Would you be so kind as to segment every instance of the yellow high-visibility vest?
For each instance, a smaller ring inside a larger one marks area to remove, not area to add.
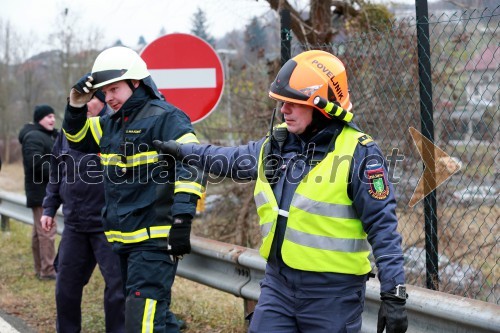
[[[278,205],[271,187],[264,174],[263,159],[263,148],[260,153],[258,175],[254,192],[254,196],[260,221],[260,227],[263,239],[259,252],[266,260],[269,255],[275,232],[278,215],[287,216],[287,224],[281,251],[283,261],[289,266],[298,270],[321,272],[330,272],[359,275],[367,274],[372,269],[368,257],[371,249],[367,240],[367,236],[347,194],[347,189],[350,166],[353,154],[360,138],[366,135],[350,127],[345,126],[337,138],[334,151],[330,152],[322,161],[312,168],[305,178],[299,184],[293,197],[289,211],[282,210]]]

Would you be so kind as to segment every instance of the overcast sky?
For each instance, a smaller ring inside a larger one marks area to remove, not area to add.
[[[78,24],[85,33],[98,29],[104,34],[103,47],[108,46],[119,39],[126,45],[132,47],[136,45],[140,36],[144,36],[148,43],[157,38],[162,28],[167,33],[179,32],[184,33],[191,33],[193,15],[199,6],[206,14],[209,34],[217,38],[221,37],[226,33],[235,29],[243,29],[254,16],[261,16],[271,10],[268,1],[262,0],[135,0],[0,0],[0,22],[9,22],[14,30],[26,36],[35,37],[36,49],[45,49],[50,48],[47,44],[47,40],[50,33],[55,31],[55,23],[67,7],[72,17],[78,17]],[[309,0],[288,0],[298,10],[304,10]],[[399,0],[399,2],[414,3],[414,0]],[[86,25],[97,29],[85,29]],[[385,0],[374,0],[379,3]]]
[[[214,37],[221,37],[227,32],[237,29],[241,29],[248,24],[253,16],[260,16],[270,10],[269,4],[263,0],[140,0],[87,0],[83,1],[55,0],[0,0],[0,18],[4,23],[9,22],[14,29],[25,34],[35,35],[41,40],[46,39],[50,32],[54,31],[54,23],[57,17],[62,15],[64,8],[68,8],[71,14],[78,13],[79,24],[94,26],[104,33],[107,42],[112,43],[120,38],[125,45],[135,46],[141,34],[149,42],[157,38],[162,27],[168,33],[178,32],[189,33],[192,27],[193,15],[199,6],[206,14],[209,31]]]

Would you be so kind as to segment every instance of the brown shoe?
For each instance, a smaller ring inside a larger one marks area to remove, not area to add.
[[[54,280],[56,279],[56,275],[49,275],[45,276],[39,276],[39,280]]]

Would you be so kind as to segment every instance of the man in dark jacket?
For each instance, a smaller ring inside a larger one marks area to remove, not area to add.
[[[105,282],[104,296],[105,332],[123,333],[125,321],[124,315],[125,303],[121,280],[119,258],[105,238],[101,217],[101,211],[104,204],[104,190],[102,168],[98,154],[85,154],[70,148],[64,134],[60,133],[54,145],[52,153],[50,182],[46,189],[46,194],[43,204],[44,212],[41,220],[44,230],[49,231],[56,228],[55,215],[59,206],[63,204],[64,227],[55,262],[57,274],[56,287],[56,299],[57,315],[56,328],[59,333],[76,333],[81,331],[81,307],[83,288],[88,283],[97,263]],[[103,116],[111,112],[105,103],[105,98],[101,91],[97,91],[93,98],[87,104],[87,117]]]
[[[33,252],[35,273],[38,278],[42,280],[48,280],[55,279],[56,276],[53,264],[55,256],[55,238],[56,230],[47,231],[43,230],[40,220],[43,212],[42,204],[45,193],[46,186],[49,181],[50,163],[50,155],[57,131],[54,127],[55,121],[54,109],[48,105],[37,105],[34,110],[33,123],[26,124],[21,130],[19,136],[19,141],[22,145],[23,161],[25,177],[25,191],[27,199],[27,207],[32,208],[33,214],[32,251]]]
[[[153,332],[176,333],[180,330],[176,319],[170,310],[171,289],[175,276],[179,257],[190,252],[190,238],[191,222],[196,210],[196,204],[203,191],[201,174],[198,170],[162,160],[152,143],[153,140],[177,140],[181,142],[198,142],[188,116],[183,112],[163,99],[152,79],[145,63],[135,51],[124,47],[112,47],[102,52],[95,60],[91,75],[86,75],[71,89],[63,126],[70,147],[83,152],[100,154],[104,170],[105,204],[102,215],[106,237],[120,257],[122,276],[126,297],[126,317],[125,324],[127,332]],[[106,97],[106,102],[115,112],[110,116],[86,118],[87,104],[95,89],[101,89]]]

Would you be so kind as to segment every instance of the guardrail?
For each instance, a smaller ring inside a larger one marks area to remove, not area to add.
[[[243,298],[245,303],[245,311],[250,311],[260,295],[259,281],[264,275],[265,263],[256,250],[203,238],[192,236],[192,253],[184,257],[179,265],[177,274],[182,277],[231,294]],[[453,332],[463,333],[478,332],[500,332],[500,306],[495,304],[457,296],[407,285],[407,290],[410,296],[407,302],[407,307],[409,322],[408,333]],[[26,200],[24,196],[15,193],[0,191],[0,212],[2,223],[2,230],[7,229],[10,218],[26,223],[32,224],[32,211],[25,206]],[[377,313],[380,305],[379,294],[379,284],[374,278],[367,282],[366,296],[362,332],[367,333],[376,332]],[[64,218],[59,210],[57,217],[58,233],[62,232],[64,224]]]

